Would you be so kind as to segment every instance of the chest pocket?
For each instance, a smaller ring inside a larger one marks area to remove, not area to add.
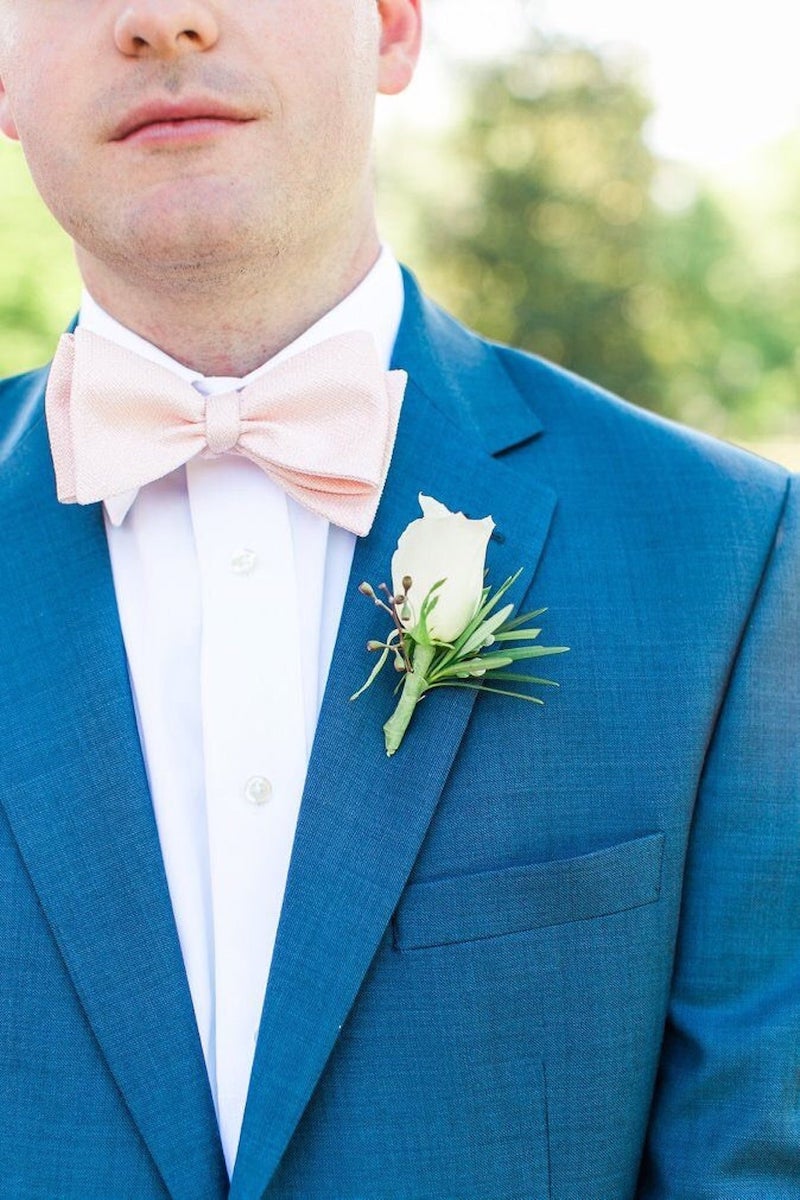
[[[501,936],[617,913],[655,902],[659,899],[664,833],[656,833],[573,858],[415,883],[406,888],[394,916],[394,945],[399,950],[426,948]]]

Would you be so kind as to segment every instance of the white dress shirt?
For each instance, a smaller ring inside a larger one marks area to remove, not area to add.
[[[106,532],[139,729],[171,899],[229,1173],[233,1169],[306,770],[344,598],[356,538],[293,502],[265,473],[241,456],[197,457],[165,478],[105,504]],[[403,308],[402,278],[395,258],[385,249],[369,274],[349,297],[247,379],[203,378],[117,323],[85,294],[79,324],[170,369],[209,396],[241,386],[296,352],[342,332],[365,330],[373,335],[383,365],[388,367]]]

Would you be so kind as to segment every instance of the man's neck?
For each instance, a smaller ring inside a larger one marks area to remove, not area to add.
[[[173,358],[204,375],[243,378],[288,345],[353,290],[373,266],[380,250],[374,229],[354,251],[336,261],[290,270],[283,259],[257,273],[243,268],[233,280],[199,271],[197,279],[151,281],[119,277],[77,249],[78,260],[85,284],[94,298],[112,317]]]

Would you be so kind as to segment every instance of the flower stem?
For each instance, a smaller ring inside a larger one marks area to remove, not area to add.
[[[393,714],[383,727],[387,757],[393,755],[400,745],[413,713],[415,707],[427,687],[427,674],[435,654],[435,647],[419,643],[414,648],[412,659],[413,670],[406,675],[399,702]]]

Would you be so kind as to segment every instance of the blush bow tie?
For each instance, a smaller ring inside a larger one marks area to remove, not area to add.
[[[299,503],[352,533],[364,536],[372,525],[390,461],[406,379],[405,371],[382,371],[371,336],[356,332],[331,338],[289,358],[238,391],[205,397],[171,371],[80,327],[61,338],[46,388],[46,414],[60,502],[86,504],[120,495],[167,475],[197,455],[240,454],[259,466]]]

